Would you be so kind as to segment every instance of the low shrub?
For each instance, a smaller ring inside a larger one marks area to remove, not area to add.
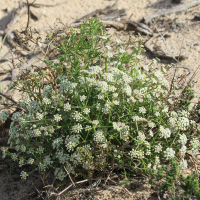
[[[109,36],[99,21],[94,18],[82,24],[79,30],[71,29],[69,35],[57,35],[49,34],[45,43],[52,42],[59,53],[58,62],[45,60],[47,67],[43,70],[33,71],[28,75],[13,83],[12,89],[18,90],[26,94],[27,98],[22,99],[20,103],[21,111],[13,114],[9,134],[8,144],[16,150],[12,152],[6,148],[2,148],[3,156],[10,156],[13,160],[18,162],[20,167],[27,164],[31,165],[43,172],[53,169],[57,179],[62,180],[66,177],[68,173],[93,176],[95,170],[102,171],[106,169],[121,169],[131,172],[139,170],[145,173],[152,169],[157,169],[159,165],[168,163],[169,159],[175,159],[182,171],[187,167],[187,162],[184,157],[187,150],[191,150],[195,155],[199,148],[199,135],[200,125],[191,119],[191,111],[187,110],[188,103],[182,102],[174,97],[174,91],[169,92],[170,85],[164,75],[169,67],[157,67],[157,60],[153,60],[149,65],[141,66],[141,54],[145,52],[140,40],[134,41],[130,38],[128,45],[123,44],[118,38],[113,46],[108,46]],[[8,112],[4,111],[0,116],[2,123],[6,120]],[[127,52],[128,46],[131,42],[136,44],[131,53]],[[30,172],[22,170],[21,177],[25,180]],[[180,105],[184,104],[184,109]]]

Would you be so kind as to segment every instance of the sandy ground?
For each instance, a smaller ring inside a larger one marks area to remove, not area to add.
[[[187,59],[175,65],[176,67],[181,67],[183,66],[190,69],[192,74],[199,65],[200,41],[200,21],[197,20],[193,20],[195,16],[200,18],[200,6],[196,6],[185,11],[184,11],[157,18],[153,26],[150,22],[149,26],[156,32],[155,27],[162,33],[167,33],[170,37],[166,38],[165,42],[159,37],[153,40],[150,46],[153,49],[161,49],[166,55],[170,55],[169,51],[175,56],[181,55],[187,57]],[[75,0],[77,1],[67,0],[64,4],[53,7],[47,7],[43,6],[39,8],[31,8],[34,13],[39,17],[39,21],[30,20],[30,25],[32,29],[37,29],[41,31],[44,36],[45,34],[45,28],[53,27],[61,22],[65,24],[71,24],[77,19],[97,9],[102,9],[113,4],[116,1],[94,0]],[[129,18],[134,21],[140,21],[146,16],[164,9],[170,9],[177,5],[172,4],[170,0],[165,0],[161,1],[157,0],[120,0],[119,2],[118,9],[127,9],[127,14],[126,18]],[[8,173],[0,168],[0,189],[0,199],[24,199],[23,194],[28,199],[32,199],[26,196],[27,192],[24,192],[23,181],[15,180],[5,174]],[[19,3],[17,0],[0,0],[0,46],[2,43],[5,29],[10,20],[13,9],[18,7]],[[129,34],[133,37],[137,36],[134,31],[128,32],[121,31],[119,32],[112,28],[108,30],[111,34],[113,38],[120,38],[123,42],[127,42]],[[11,82],[11,74],[0,75],[1,84],[5,94]],[[26,28],[27,20],[27,16],[26,14],[20,17],[15,28],[17,30],[23,30]],[[196,92],[196,96],[193,102],[197,103],[200,92],[200,83],[199,81],[200,77],[199,72],[195,79],[196,83],[193,88]],[[62,1],[59,0],[36,0],[35,3],[50,5],[54,5]],[[104,197],[105,193],[101,193],[101,199],[125,199],[122,194],[117,197],[112,197],[112,189],[111,192],[107,191],[108,195]],[[151,195],[148,189],[142,189],[138,198],[139,199],[144,198],[149,199]],[[12,62],[8,62],[0,64],[0,70],[12,68]],[[0,57],[6,54],[10,49],[9,45],[5,43],[2,48]],[[152,58],[149,54],[144,54],[144,64],[150,63]],[[12,98],[18,100],[21,96],[17,92],[13,92]],[[187,70],[179,69],[177,74],[187,74]],[[169,76],[173,76],[174,68],[169,71]],[[150,38],[149,36],[142,36],[144,41]],[[14,181],[14,186],[9,186],[10,181]],[[191,2],[188,0],[183,0],[183,2]],[[14,190],[14,193],[9,191]],[[4,162],[0,160],[1,164]]]

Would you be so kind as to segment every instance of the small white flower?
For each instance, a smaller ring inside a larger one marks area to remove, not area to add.
[[[160,143],[157,145],[155,145],[155,151],[156,153],[160,153],[162,151],[162,147]]]
[[[142,59],[142,56],[141,55],[137,55],[136,58],[140,60]]]
[[[100,130],[99,130],[95,132],[94,136],[94,140],[98,143],[102,143],[106,141],[106,139],[102,131]]]
[[[82,95],[81,97],[80,95],[80,100],[81,102],[86,100],[88,98],[84,95]]]
[[[68,151],[71,152],[69,151],[74,151],[75,147],[79,144],[79,135],[70,135],[72,136],[67,135],[65,141],[65,145]]]
[[[150,121],[149,123],[148,121],[148,125],[151,129],[152,128],[156,127],[156,124],[155,123]]]
[[[84,108],[83,113],[87,115],[88,114],[90,113],[90,109],[88,108]]]
[[[150,137],[153,137],[154,134],[152,130],[150,130],[149,133]]]
[[[83,129],[82,125],[78,123],[77,125],[72,126],[72,131],[76,133],[80,133]]]
[[[85,130],[85,131],[89,131],[92,130],[92,127],[88,125],[86,125]]]
[[[22,171],[20,175],[22,179],[25,179],[25,181],[28,176],[27,172]]]
[[[111,47],[107,45],[105,47],[109,50],[111,50]]]
[[[180,170],[184,170],[188,167],[187,160],[182,159],[182,160],[179,165],[180,169]]]
[[[27,164],[31,164],[31,166],[34,162],[34,159],[33,158],[29,158],[27,162]]]
[[[131,149],[133,150],[129,153],[131,157],[132,158],[136,158],[140,159],[144,158],[144,151],[140,150],[138,151],[134,149]]]
[[[51,104],[51,100],[47,98],[44,98],[43,101],[44,104],[47,105]]]
[[[164,158],[165,156],[168,161],[170,158],[174,158],[175,154],[175,151],[171,148],[167,148],[164,152]]]
[[[184,133],[181,135],[179,135],[179,139],[178,142],[183,145],[185,145],[187,142],[187,137]]]
[[[161,125],[159,129],[160,133],[159,135],[164,138],[165,138],[165,139],[170,137],[171,136],[171,132],[169,128],[165,128],[162,126]]]
[[[160,162],[160,160],[158,156],[156,156],[155,159],[155,165],[158,165]]]
[[[72,114],[72,116],[75,121],[79,121],[82,120],[82,114],[80,112],[76,111]]]
[[[68,111],[71,110],[71,105],[69,103],[65,103],[67,104],[64,104],[64,111]]]
[[[179,151],[182,155],[185,155],[187,149],[188,148],[184,145],[183,144]]]
[[[106,40],[107,40],[107,37],[105,36],[99,36],[101,39]]]
[[[36,117],[38,120],[42,120],[44,116],[43,115],[42,113],[38,113],[37,111],[36,116]]]
[[[98,125],[99,123],[99,121],[97,120],[93,120],[92,123],[94,125]]]
[[[155,116],[158,117],[160,116],[160,114],[157,110],[157,112],[155,112]]]
[[[118,97],[118,93],[113,93],[113,97],[115,98]]]
[[[114,55],[110,52],[107,52],[106,56],[109,58],[112,58],[113,56]]]
[[[179,117],[177,123],[177,127],[181,130],[186,130],[189,125],[189,119],[185,117]]]
[[[99,93],[97,96],[99,100],[105,99],[104,98],[104,94],[103,93]]]
[[[153,64],[156,64],[157,62],[156,58],[155,60],[154,58],[152,61]]]
[[[123,54],[123,53],[127,52],[122,48],[120,48],[119,51],[119,53]]]
[[[143,114],[147,113],[146,112],[146,108],[143,106],[141,107],[139,107],[139,112]]]
[[[115,40],[117,44],[123,43],[122,42],[120,39],[116,38]]]
[[[146,138],[144,133],[143,133],[139,131],[138,134],[137,138],[138,142],[144,142]]]
[[[113,103],[115,105],[119,105],[119,101],[118,100],[114,100]]]
[[[132,116],[133,121],[138,122],[136,121],[141,121],[141,118],[138,116]]]
[[[155,76],[159,79],[157,80],[162,80],[164,75],[163,74],[160,70],[156,70],[158,71],[154,72],[154,76]]]
[[[58,122],[62,120],[62,116],[60,114],[56,114],[55,116],[54,114],[54,119],[57,123]]]

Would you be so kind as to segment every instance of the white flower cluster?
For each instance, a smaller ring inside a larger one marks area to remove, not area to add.
[[[22,171],[20,175],[22,179],[25,179],[25,181],[28,176],[27,172]]]
[[[61,114],[58,114],[54,115],[54,119],[57,123],[58,122],[62,120],[62,115]]]
[[[170,137],[171,136],[171,132],[169,128],[165,128],[162,126],[160,126],[159,131],[160,131],[160,135],[159,133],[160,137],[166,138],[165,139]]]
[[[80,133],[83,129],[82,125],[79,123],[76,125],[72,126],[72,132],[76,133]]]
[[[138,150],[132,149],[129,153],[129,154],[131,157],[132,158],[143,159],[144,157],[144,152],[142,150]]]
[[[181,171],[182,169],[182,171],[185,170],[188,166],[187,160],[182,159],[182,160],[179,165]]]
[[[154,77],[155,75],[158,79],[158,80],[162,81],[164,75],[163,74],[160,70],[156,70],[154,73]]]
[[[187,117],[185,118],[189,117],[190,113],[188,111],[184,110],[180,111],[178,111],[178,115],[182,117]]]
[[[126,126],[122,126],[120,129],[120,138],[125,141],[128,141],[129,137],[128,138],[129,132],[129,127],[127,124]]]
[[[181,145],[183,146],[179,149],[179,151],[182,155],[186,155],[185,154],[187,150],[187,147],[185,145]]]
[[[83,113],[87,115],[88,114],[90,113],[90,108],[84,108]]]
[[[200,143],[198,139],[196,138],[195,138],[190,141],[190,142],[192,146],[192,152],[195,156],[197,154],[200,147]]]
[[[107,82],[115,82],[114,75],[111,73],[105,73],[104,72],[103,77]]]
[[[146,138],[144,133],[139,131],[138,134],[137,139],[139,143],[143,143],[144,142]]]
[[[125,125],[125,123],[117,122],[113,122],[113,128],[117,130],[118,131],[120,131],[122,127],[126,126]]]
[[[82,102],[86,100],[87,98],[87,96],[83,95],[81,96],[80,97],[80,101]]]
[[[92,123],[94,125],[98,125],[99,123],[99,121],[97,120],[93,120]]]
[[[132,116],[133,121],[136,122],[143,121],[143,118],[136,115],[134,116]]]
[[[37,111],[36,116],[36,117],[38,120],[42,120],[44,116],[42,113],[38,113]]]
[[[132,90],[131,87],[127,84],[124,84],[123,91],[123,92],[129,96],[133,95],[132,94]]]
[[[151,129],[152,128],[156,127],[156,124],[155,123],[150,121],[149,123],[148,121],[148,125]]]
[[[96,131],[94,135],[94,139],[97,143],[101,143],[106,142],[106,139],[102,130],[97,130],[99,131]]]
[[[171,148],[167,148],[164,152],[164,158],[165,156],[167,160],[168,160],[175,157],[175,151]]]
[[[80,112],[76,111],[72,114],[72,118],[76,121],[81,121],[82,119],[82,114]]]
[[[102,68],[98,66],[91,66],[93,67],[89,67],[89,71],[90,75],[97,75],[102,73]]]
[[[139,107],[139,111],[141,114],[145,114],[146,113],[146,109],[143,105],[142,107]]]
[[[43,103],[46,105],[50,105],[51,104],[51,100],[45,97],[44,99],[43,97]]]
[[[108,86],[107,82],[105,81],[98,81],[96,82],[97,90],[101,91],[101,93],[106,93],[107,92],[109,87]]]
[[[70,111],[71,109],[71,105],[67,102],[68,103],[64,104],[64,111]]]
[[[155,151],[156,153],[160,153],[162,150],[162,145],[160,143],[157,145],[155,145]]]
[[[69,151],[74,151],[74,149],[79,143],[79,135],[70,135],[72,136],[67,135],[65,141],[65,145],[68,151],[71,152]]]
[[[184,145],[187,143],[187,137],[183,132],[182,136],[180,133],[179,138],[178,142],[181,144]]]
[[[91,131],[92,129],[92,127],[88,125],[86,125],[85,130],[86,131]]]
[[[108,114],[110,112],[111,108],[111,107],[107,102],[102,109],[102,111],[104,114]]]
[[[179,130],[183,130],[183,131],[187,129],[189,125],[189,119],[185,117],[178,117],[177,124],[177,128],[178,126]]]
[[[170,117],[168,120],[169,125],[173,127],[175,127],[177,120],[178,119],[174,117]]]

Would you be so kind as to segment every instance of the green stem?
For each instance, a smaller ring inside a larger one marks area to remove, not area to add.
[[[107,56],[105,59],[105,71],[107,74]]]

